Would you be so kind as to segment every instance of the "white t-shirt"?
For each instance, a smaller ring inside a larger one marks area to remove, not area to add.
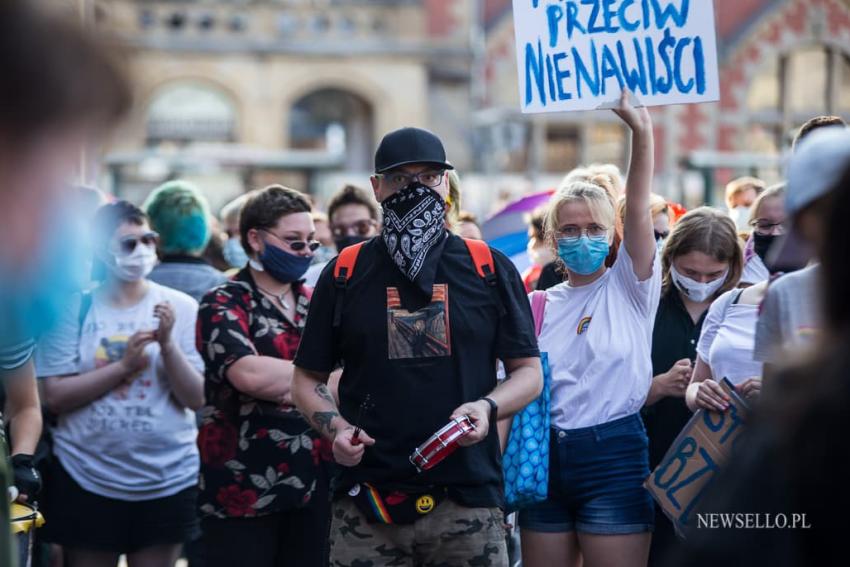
[[[329,262],[319,262],[321,263],[314,264],[310,266],[304,276],[305,281],[304,284],[314,289],[322,272]]]
[[[539,342],[540,350],[548,353],[552,379],[551,419],[554,426],[563,429],[574,429],[606,423],[638,412],[644,404],[652,380],[651,345],[653,325],[660,298],[661,274],[659,255],[655,256],[651,276],[644,281],[638,281],[625,246],[621,246],[616,263],[596,281],[586,286],[574,287],[565,282],[547,290],[547,302]]]
[[[725,377],[736,386],[749,378],[762,377],[762,363],[755,360],[753,356],[756,326],[758,319],[758,305],[734,303],[743,290],[734,289],[723,294],[713,302],[704,321],[697,349],[698,354],[702,360],[708,363],[711,368],[714,379],[718,381]]]
[[[61,415],[53,431],[54,449],[62,465],[79,485],[86,490],[105,497],[131,501],[147,500],[169,496],[197,484],[199,468],[195,414],[177,402],[172,395],[157,342],[145,347],[151,363],[145,370],[97,400],[72,412]],[[159,322],[154,316],[154,305],[168,301],[175,311],[173,338],[192,366],[203,372],[203,362],[195,348],[195,327],[198,303],[184,293],[148,281],[149,289],[144,299],[133,307],[117,309],[103,302],[96,291],[81,329],[79,325],[80,295],[73,298],[56,328],[40,342],[38,369],[39,376],[55,376],[88,372],[121,358],[126,348],[126,341],[136,331],[157,329]]]
[[[770,277],[770,273],[768,269],[765,265],[760,256],[754,255],[745,263],[740,281],[741,283],[750,284],[756,284],[768,280]]]

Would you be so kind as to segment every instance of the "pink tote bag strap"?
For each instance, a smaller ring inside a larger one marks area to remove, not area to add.
[[[546,291],[539,290],[532,292],[531,305],[535,328],[535,332],[536,336],[539,336],[543,325],[546,301],[547,297]]]

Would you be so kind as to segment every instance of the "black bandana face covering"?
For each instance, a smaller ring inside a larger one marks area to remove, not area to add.
[[[427,296],[431,296],[439,254],[445,241],[445,224],[446,204],[439,194],[432,189],[418,183],[413,183],[387,199],[381,204],[384,217],[382,237],[390,255],[396,265],[409,279],[417,284]]]

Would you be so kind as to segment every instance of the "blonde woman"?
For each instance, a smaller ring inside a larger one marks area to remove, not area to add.
[[[661,273],[651,220],[648,214],[653,165],[653,142],[651,121],[647,109],[631,107],[624,93],[616,112],[632,130],[632,155],[629,171],[623,245],[611,269],[604,264],[615,235],[616,207],[605,187],[585,181],[569,182],[554,195],[546,222],[548,236],[565,267],[569,280],[548,290],[543,326],[539,338],[540,349],[549,353],[552,375],[552,427],[550,457],[550,488],[548,500],[520,512],[523,563],[528,567],[587,565],[643,566],[647,561],[654,515],[652,500],[641,484],[649,473],[646,434],[639,414],[651,382],[650,348],[652,327],[660,293]]]

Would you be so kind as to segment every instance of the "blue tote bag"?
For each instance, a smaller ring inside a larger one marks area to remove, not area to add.
[[[543,388],[540,396],[529,404],[513,418],[508,440],[502,459],[505,489],[506,512],[511,512],[546,500],[548,492],[550,420],[551,376],[547,353],[541,353],[541,362],[543,373]],[[536,333],[539,337],[542,326],[546,300],[546,291],[534,291],[531,300]]]

